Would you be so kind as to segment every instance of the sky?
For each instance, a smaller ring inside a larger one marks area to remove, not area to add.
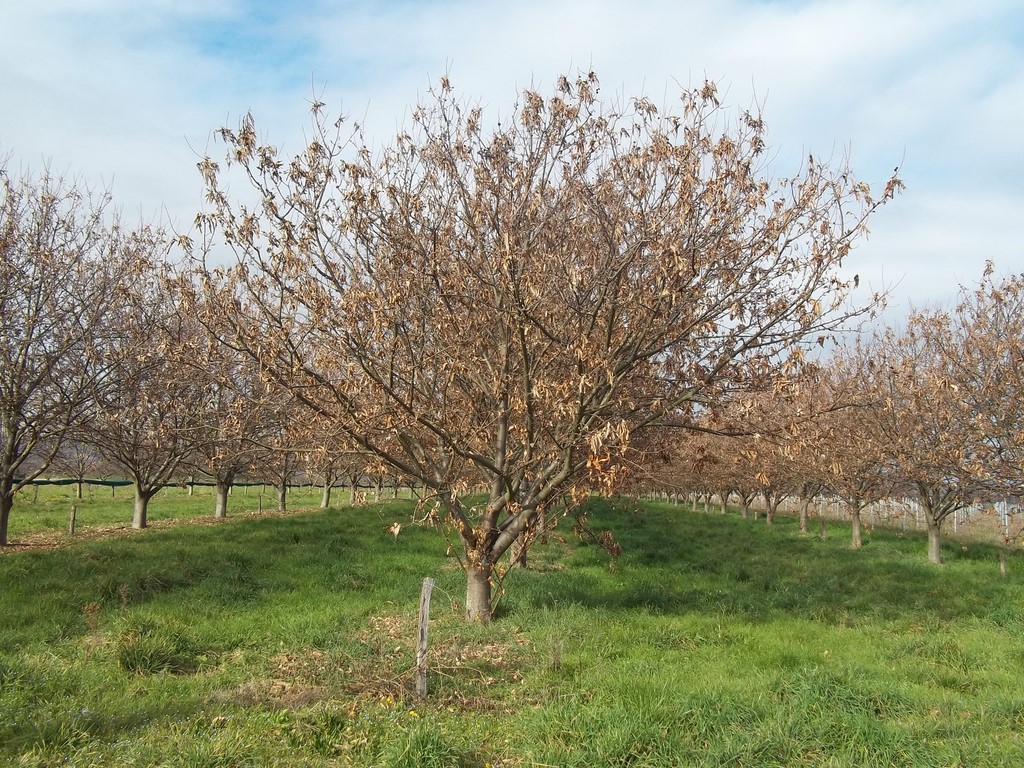
[[[954,303],[959,287],[976,285],[989,259],[999,275],[1024,272],[1024,245],[1017,225],[1024,224],[1024,4],[1017,0],[590,0],[370,0],[0,0],[0,154],[11,168],[38,174],[44,167],[110,191],[126,219],[163,224],[185,233],[202,204],[202,183],[196,165],[204,155],[222,156],[213,132],[252,112],[262,139],[295,154],[302,147],[311,99],[362,122],[375,145],[387,144],[434,82],[447,75],[458,93],[494,114],[509,111],[524,87],[550,94],[559,75],[596,71],[605,94],[647,97],[658,105],[670,105],[681,89],[714,80],[728,109],[761,107],[775,174],[793,174],[805,156],[848,160],[856,176],[880,191],[897,165],[907,190],[874,217],[869,238],[854,249],[847,265],[867,290],[890,290],[890,313]]]

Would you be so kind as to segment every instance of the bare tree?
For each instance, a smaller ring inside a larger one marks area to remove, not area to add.
[[[915,490],[928,526],[928,560],[941,564],[941,526],[949,516],[983,498],[991,488],[997,465],[990,464],[994,425],[1008,404],[990,401],[984,389],[970,394],[971,381],[963,379],[963,361],[973,356],[966,348],[964,330],[956,314],[936,310],[913,312],[903,332],[887,331],[883,334],[883,367],[879,372],[886,404],[882,422],[899,479]],[[978,369],[972,377],[977,382]]]
[[[36,180],[27,175],[16,178],[0,163],[0,391],[0,546],[8,544],[8,523],[16,492],[46,470],[68,431],[86,416],[95,384],[104,375],[100,336],[101,322],[112,301],[118,276],[117,232],[106,213],[109,197],[90,193],[46,172]]]
[[[851,549],[859,549],[863,546],[862,513],[868,506],[885,498],[892,492],[895,482],[890,438],[884,427],[884,397],[878,387],[878,359],[881,354],[877,346],[857,342],[837,350],[820,383],[820,396],[842,406],[833,409],[819,421],[817,429],[808,433],[803,455],[812,468],[817,465],[820,476],[828,489],[842,500],[851,523]]]
[[[302,466],[307,477],[314,478],[320,483],[322,488],[320,508],[326,509],[330,506],[333,488],[340,483],[349,486],[351,503],[355,502],[358,482],[367,472],[368,467],[374,458],[342,432],[332,430],[332,426],[317,420],[306,420],[302,425],[304,436],[299,441]]]
[[[226,168],[209,158],[200,163],[211,208],[199,217],[205,255],[222,246],[236,254],[236,268],[209,271],[209,295],[241,300],[258,311],[256,322],[235,312],[229,343],[247,351],[300,405],[334,422],[367,452],[429,489],[461,541],[467,580],[466,612],[469,620],[491,620],[491,574],[499,559],[555,500],[613,487],[632,432],[738,389],[762,386],[766,374],[800,363],[797,345],[837,327],[848,318],[847,285],[836,272],[874,210],[900,186],[893,178],[879,201],[843,166],[832,168],[811,158],[789,179],[774,181],[764,176],[764,125],[757,113],[725,118],[713,83],[682,94],[677,110],[663,113],[644,97],[620,106],[600,102],[598,79],[592,74],[560,80],[550,97],[526,90],[515,110],[488,129],[482,109],[458,102],[446,78],[390,145],[376,153],[315,103],[311,142],[293,159],[259,142],[253,118],[219,132],[227,147]],[[235,168],[255,192],[251,207],[225,185]],[[489,491],[484,503],[466,503],[463,491],[482,483]]]
[[[102,455],[87,442],[82,440],[77,430],[68,435],[59,448],[50,465],[51,470],[55,470],[75,480],[76,487],[75,494],[77,499],[83,499],[83,487],[88,478],[101,478],[106,476],[110,469]]]
[[[951,383],[975,416],[974,427],[980,431],[978,449],[988,475],[987,484],[991,493],[1002,498],[1024,496],[1024,410],[1018,405],[1024,402],[1024,275],[1012,275],[1000,280],[994,279],[994,267],[990,262],[974,290],[963,290],[953,316],[954,324],[949,348],[944,350],[950,366]]]
[[[221,297],[204,296],[201,285],[203,278],[191,269],[183,269],[176,278],[177,290],[181,293],[185,316],[199,321],[189,344],[183,348],[179,363],[203,384],[201,417],[194,449],[187,463],[190,469],[212,479],[215,486],[214,517],[219,519],[227,517],[229,495],[236,479],[250,471],[258,456],[266,453],[266,444],[275,427],[272,416],[281,406],[281,397],[271,392],[253,357],[242,350],[220,342],[224,329],[231,327],[226,319],[232,313],[239,315],[245,311],[228,296],[225,303],[220,302]]]
[[[333,487],[351,476],[349,468],[354,458],[362,458],[359,463],[360,471],[365,462],[365,457],[360,457],[359,452],[353,450],[342,435],[334,435],[311,427],[306,441],[307,447],[300,453],[305,474],[319,482],[322,490],[319,508],[326,509],[331,505]]]
[[[83,434],[107,460],[125,472],[133,483],[135,494],[132,527],[146,528],[149,501],[174,477],[179,466],[194,450],[203,413],[204,379],[182,363],[182,356],[201,327],[181,311],[179,298],[163,257],[167,246],[163,233],[144,227],[124,239],[121,245],[130,269],[116,288],[116,307],[107,315],[108,341],[103,351],[108,363],[108,374],[98,386],[94,407]]]
[[[305,436],[300,428],[289,421],[289,415],[279,402],[266,406],[266,430],[258,445],[254,445],[254,449],[249,469],[252,475],[267,481],[276,489],[277,509],[283,513],[287,508],[287,495],[289,486],[303,468],[300,453],[305,441]]]

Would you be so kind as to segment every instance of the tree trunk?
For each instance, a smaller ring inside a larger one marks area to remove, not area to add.
[[[228,497],[231,486],[231,482],[218,480],[216,486],[216,498],[214,516],[217,519],[223,519],[227,517]]]
[[[147,527],[148,523],[148,504],[151,498],[155,495],[159,488],[153,489],[144,489],[136,482],[134,488],[135,492],[133,513],[132,528],[137,529],[143,529]]]
[[[809,525],[809,511],[810,499],[806,497],[801,499],[799,514],[799,530],[801,534],[807,534]]]
[[[828,524],[826,518],[823,513],[820,519],[820,524],[819,535],[821,540],[828,540]]]
[[[719,493],[720,513],[724,515],[727,513],[728,501],[730,495],[728,491],[723,491]]]
[[[936,522],[930,513],[927,517],[928,531],[928,557],[930,563],[937,564],[942,564],[941,551],[941,522],[937,521]]]
[[[76,500],[83,500],[83,487],[84,483],[80,478],[76,483]]]
[[[9,544],[8,537],[8,528],[10,513],[13,506],[13,492],[11,483],[3,483],[7,487],[0,489],[0,546],[6,546]]]
[[[277,489],[278,511],[285,512],[287,508],[286,500],[288,487],[286,481],[282,480],[278,485]]]
[[[742,511],[741,513],[744,520],[748,520],[750,516],[750,499],[746,496],[741,497]]]
[[[537,530],[538,522],[542,522],[536,509],[524,509],[519,513],[527,516],[527,525],[512,544],[509,551],[511,565],[526,568],[528,551]]]
[[[860,508],[852,505],[849,509],[851,522],[851,548],[858,551],[863,545],[861,526]]]
[[[325,481],[322,488],[322,493],[320,505],[320,508],[324,509],[329,508],[331,499],[332,487],[331,483],[329,481]]]
[[[517,538],[510,548],[509,552],[510,564],[523,568],[527,568],[527,558],[528,548],[527,537],[528,533],[524,530]]]
[[[1006,579],[1007,575],[1006,550],[1001,548],[999,551],[999,566],[1000,574],[1001,578]]]
[[[491,565],[488,559],[471,552],[467,560],[467,575],[466,616],[469,621],[485,624],[490,623],[492,617],[491,608],[491,586],[490,582],[491,570]]]

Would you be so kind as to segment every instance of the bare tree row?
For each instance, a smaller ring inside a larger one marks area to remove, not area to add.
[[[225,516],[229,489],[240,474],[257,475],[278,487],[279,506],[284,506],[287,484],[300,472],[332,485],[342,476],[362,476],[370,459],[349,449],[291,412],[291,404],[265,380],[252,358],[219,342],[209,326],[198,322],[192,271],[171,265],[172,241],[162,232],[151,227],[126,228],[110,207],[109,197],[49,175],[12,177],[0,167],[3,190],[0,227],[0,545],[8,544],[8,525],[17,491],[52,468],[82,480],[101,464],[132,481],[135,490],[134,527],[146,527],[149,500],[167,484],[194,475],[211,479],[217,486],[216,517]]]
[[[923,512],[929,531],[928,559],[939,564],[942,524],[954,513],[972,506],[1024,497],[1024,332],[1024,274],[996,280],[991,264],[976,286],[964,289],[955,308],[914,310],[901,328],[878,328],[862,339],[838,348],[825,363],[808,368],[784,389],[743,400],[706,416],[705,431],[680,442],[666,433],[659,436],[672,449],[649,453],[634,478],[637,488],[671,489],[739,499],[745,514],[754,498],[762,500],[769,524],[782,498],[800,499],[801,529],[806,532],[810,502],[821,493],[840,498],[852,523],[852,547],[862,546],[861,511],[885,498],[915,498]]]

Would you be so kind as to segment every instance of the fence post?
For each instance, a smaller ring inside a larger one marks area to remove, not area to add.
[[[68,531],[69,535],[74,536],[75,534],[77,511],[77,505],[72,505],[70,514],[69,519],[69,524]]]
[[[427,694],[427,657],[428,643],[427,636],[431,595],[435,583],[433,578],[426,577],[423,582],[421,591],[417,653],[417,696],[424,698]]]

